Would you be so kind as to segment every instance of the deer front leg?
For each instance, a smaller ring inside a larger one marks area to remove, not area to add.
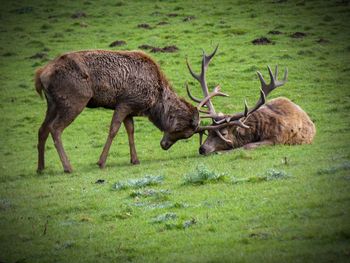
[[[254,149],[260,146],[268,145],[272,145],[275,143],[271,140],[265,140],[261,141],[252,143],[249,143],[243,146],[243,148],[249,150]]]
[[[101,169],[105,167],[105,165],[109,150],[114,138],[118,132],[121,125],[121,124],[129,113],[128,109],[121,107],[119,107],[115,109],[112,119],[108,136],[102,152],[100,156],[99,160],[97,163]]]
[[[134,140],[134,124],[133,119],[131,116],[127,116],[124,120],[124,125],[126,129],[128,136],[130,152],[131,160],[129,161],[133,164],[138,164],[140,163],[137,156]]]

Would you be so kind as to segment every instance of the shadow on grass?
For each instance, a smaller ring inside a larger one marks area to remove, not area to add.
[[[96,163],[87,163],[82,165],[78,167],[74,167],[73,163],[73,173],[69,174],[64,173],[62,168],[54,168],[48,167],[40,173],[36,173],[34,169],[32,173],[29,173],[24,176],[21,174],[12,179],[9,179],[9,181],[16,180],[20,179],[24,177],[30,177],[35,176],[39,177],[54,176],[80,176],[80,175],[84,176],[84,174],[94,172],[97,174],[110,172],[110,169],[115,169],[116,172],[120,169],[124,169],[131,168],[131,169],[141,167],[145,165],[149,165],[159,163],[163,164],[171,163],[175,160],[179,161],[179,163],[182,163],[182,160],[193,160],[200,157],[202,156],[195,154],[192,155],[177,156],[170,159],[168,155],[163,157],[153,158],[149,157],[141,160],[141,165],[134,165],[127,161],[125,157],[119,159],[117,158],[109,158],[111,159],[108,163],[108,160],[105,169],[100,169]]]

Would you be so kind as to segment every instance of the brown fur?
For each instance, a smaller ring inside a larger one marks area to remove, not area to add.
[[[215,132],[210,132],[208,137],[200,149],[200,154],[207,154],[213,152],[235,148],[243,147],[247,149],[251,149],[262,145],[285,144],[291,145],[300,144],[308,144],[312,143],[316,131],[315,126],[306,113],[297,105],[286,98],[277,98],[270,101],[255,112],[250,115],[244,123],[251,128],[248,129],[230,126],[232,127],[222,129],[221,132],[225,138],[231,141],[233,145],[230,145],[219,138]]]
[[[61,133],[76,117],[85,107],[101,107],[114,110],[109,135],[98,163],[100,167],[104,167],[110,146],[123,121],[128,134],[132,163],[139,163],[136,153],[133,138],[133,116],[146,116],[160,129],[165,132],[161,144],[163,149],[169,149],[177,140],[190,137],[194,134],[199,122],[199,115],[197,109],[176,95],[168,81],[156,62],[142,51],[116,51],[94,50],[87,51],[71,52],[58,57],[36,72],[35,87],[39,94],[45,93],[48,107],[46,117],[39,131],[38,157],[38,171],[44,170],[44,149],[46,140],[49,133],[53,136],[54,142],[65,171],[70,173],[72,169],[67,156],[64,151],[61,139]]]
[[[40,95],[41,99],[43,95],[42,94],[43,86],[40,79],[40,74],[42,73],[43,69],[44,68],[40,68],[36,70],[35,75],[35,86],[37,93]]]

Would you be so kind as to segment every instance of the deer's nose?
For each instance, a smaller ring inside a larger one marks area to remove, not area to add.
[[[203,155],[207,152],[206,151],[204,147],[202,146],[200,146],[199,151],[200,154]]]

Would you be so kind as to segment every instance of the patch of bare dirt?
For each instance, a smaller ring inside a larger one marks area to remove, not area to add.
[[[165,21],[160,21],[162,22],[157,23],[157,25],[165,25],[169,24],[169,23]]]
[[[103,179],[99,179],[94,183],[97,184],[101,184],[105,183],[105,180]]]
[[[109,45],[109,47],[113,47],[126,45],[126,42],[123,40],[117,40],[113,42]]]
[[[156,47],[145,44],[138,47],[141,49],[148,50],[150,50],[150,52],[155,53],[161,52],[164,53],[173,53],[178,51],[180,49],[177,46],[173,45],[162,47]]]
[[[178,51],[179,49],[174,45],[169,45],[171,46],[166,46],[162,48],[156,47],[152,48],[151,51],[153,53],[161,52],[166,53],[173,53]]]
[[[267,38],[266,37],[262,37],[260,38],[255,39],[251,42],[255,45],[265,45],[272,44],[273,42]]]
[[[144,50],[149,50],[153,48],[154,47],[146,44],[144,44],[137,47]]]
[[[29,57],[29,59],[46,59],[47,57],[47,53],[43,52],[39,52],[35,54],[34,55]]]
[[[320,44],[326,44],[330,42],[329,40],[322,38],[321,38],[316,41],[316,42]]]
[[[149,24],[143,23],[142,24],[138,24],[137,26],[138,28],[151,29],[151,26]]]
[[[305,38],[303,37],[307,36],[307,34],[303,32],[296,32],[292,34],[291,37],[294,38]]]
[[[71,15],[71,18],[76,19],[82,18],[83,17],[87,17],[87,14],[85,12],[81,11],[78,11]]]

